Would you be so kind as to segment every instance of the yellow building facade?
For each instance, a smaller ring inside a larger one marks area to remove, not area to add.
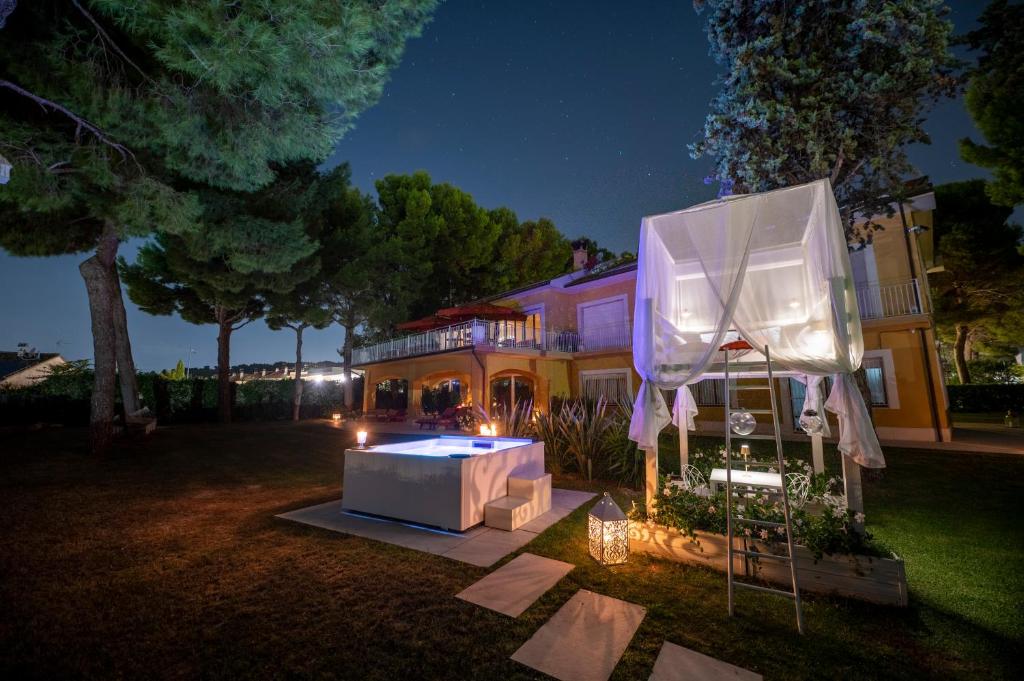
[[[476,320],[358,349],[353,362],[364,372],[364,410],[375,409],[375,385],[391,380],[400,381],[408,393],[408,419],[421,415],[423,389],[456,384],[463,400],[491,409],[529,398],[543,411],[554,397],[604,396],[614,403],[630,399],[641,382],[632,364],[632,321],[636,272],[635,262],[601,269],[582,270],[494,297],[488,301],[525,313],[526,321],[511,322]],[[864,362],[877,432],[882,440],[950,441],[951,428],[927,289],[927,271],[931,266],[934,196],[926,190],[897,208],[893,217],[876,216],[870,221],[878,225],[869,246],[851,253],[865,346]],[[702,381],[693,388],[700,408],[698,430],[712,435],[724,432],[722,400],[725,390],[713,381]],[[784,433],[799,436],[796,422],[802,402],[802,385],[790,379],[779,380],[779,417]],[[743,406],[764,407],[752,402]]]

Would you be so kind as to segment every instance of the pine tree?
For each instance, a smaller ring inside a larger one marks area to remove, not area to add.
[[[360,113],[375,103],[408,38],[418,34],[435,6],[434,0],[360,0],[329,4],[314,0],[269,0],[257,3],[177,3],[124,0],[41,0],[5,5],[5,23],[0,24],[0,88],[6,93],[0,103],[0,151],[13,165],[11,182],[0,188],[0,246],[17,255],[92,253],[80,266],[87,287],[94,339],[95,384],[92,397],[91,435],[94,450],[103,450],[111,441],[117,375],[127,411],[137,408],[137,387],[115,263],[119,242],[157,230],[172,240],[192,232],[199,205],[176,189],[176,176],[236,191],[252,191],[270,182],[275,165],[303,159],[321,160]]]
[[[197,229],[183,236],[158,233],[154,240],[141,248],[134,265],[121,260],[119,265],[131,299],[144,311],[162,316],[177,313],[186,321],[196,324],[216,324],[218,331],[218,411],[221,422],[231,421],[230,344],[232,333],[265,315],[268,296],[286,294],[317,273],[316,241],[309,236],[304,216],[314,195],[318,175],[310,165],[283,171],[276,182],[257,193],[248,193],[207,190],[200,192],[203,213]]]
[[[912,169],[904,149],[908,144],[929,142],[922,125],[925,113],[938,99],[956,92],[955,70],[960,66],[948,50],[952,25],[942,18],[946,11],[941,0],[907,0],[900,2],[853,0],[809,0],[792,4],[763,0],[740,3],[730,0],[704,0],[694,4],[706,14],[706,28],[713,58],[724,70],[719,79],[722,88],[711,103],[702,139],[690,147],[693,158],[714,157],[716,175],[726,191],[757,192],[829,177],[850,229],[856,209],[868,215],[886,211],[903,186],[903,179]],[[866,240],[870,233],[849,236]]]

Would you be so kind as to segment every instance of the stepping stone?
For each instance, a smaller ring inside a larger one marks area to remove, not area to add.
[[[563,681],[607,681],[646,614],[646,609],[640,606],[585,590],[580,590],[546,623],[512,655],[512,659]]]
[[[761,681],[761,675],[675,644],[665,641],[660,651],[649,681]]]
[[[573,569],[575,565],[527,553],[524,553],[456,595],[457,598],[488,608],[512,617],[517,617],[521,614],[542,595]]]

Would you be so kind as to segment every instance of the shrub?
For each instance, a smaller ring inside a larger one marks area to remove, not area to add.
[[[645,474],[645,464],[646,454],[628,437],[630,424],[633,413],[632,403],[626,403],[611,410],[609,418],[610,424],[606,432],[607,444],[607,472],[615,479],[627,486],[638,488],[643,485]]]
[[[873,542],[870,533],[860,533],[854,530],[854,513],[835,501],[837,480],[822,475],[813,485],[808,507],[791,509],[794,542],[803,545],[818,558],[826,554],[852,554],[886,556],[884,549]],[[654,499],[654,518],[658,523],[677,529],[697,543],[697,531],[726,534],[725,493],[721,492],[707,497],[668,483],[667,479],[662,479],[660,492]],[[734,501],[733,511],[736,515],[751,519],[780,523],[785,521],[781,502],[760,494]],[[734,522],[734,535],[771,546],[785,543],[785,531],[781,528],[772,529]],[[638,520],[648,520],[646,509],[635,505],[630,516]]]
[[[947,387],[951,411],[973,413],[996,412],[1004,413],[1008,410],[1018,413],[1024,412],[1024,384],[968,384],[966,385],[951,385]]]

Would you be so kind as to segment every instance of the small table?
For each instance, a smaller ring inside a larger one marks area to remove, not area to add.
[[[766,488],[778,490],[782,490],[782,476],[778,473],[772,473],[760,471],[746,471],[733,469],[731,473],[732,484],[760,488]],[[711,471],[710,482],[711,489],[714,494],[726,486],[726,469],[716,468]]]

